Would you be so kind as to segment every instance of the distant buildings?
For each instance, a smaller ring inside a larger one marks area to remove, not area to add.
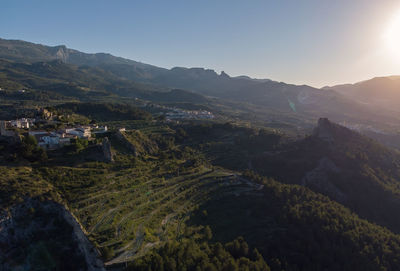
[[[106,133],[108,130],[107,126],[101,126],[95,125],[91,125],[91,132],[95,134],[99,134]]]
[[[50,132],[46,131],[29,131],[29,135],[35,137],[37,141],[39,146],[45,149],[56,149],[70,144],[72,139],[80,138],[84,138],[85,133],[80,131],[75,131],[80,128],[72,128],[68,129]],[[90,138],[90,135],[85,138]]]
[[[34,119],[20,118],[22,119],[11,120],[10,123],[12,127],[18,128],[29,129],[31,125],[32,126],[35,121]]]
[[[143,105],[145,107],[156,108],[161,109],[159,110],[163,112],[167,111],[165,114],[167,122],[168,121],[172,120],[185,119],[214,119],[215,117],[213,113],[209,111],[203,110],[185,110],[180,108],[174,107],[169,107],[164,105],[149,103],[151,102],[144,102]]]
[[[55,134],[45,131],[31,131],[30,130],[29,135],[35,137],[37,142],[39,146],[46,149],[55,148],[59,143],[59,137]]]
[[[39,146],[45,149],[56,149],[62,147],[71,143],[71,139],[76,139],[77,137],[76,135],[68,134],[63,131],[52,132],[42,131],[31,131],[30,130],[29,135],[35,137],[37,141]]]
[[[179,109],[175,108],[172,112],[167,112],[166,114],[166,118],[167,120],[180,119],[212,119],[215,117],[214,116],[211,112],[203,110],[191,110],[193,111]]]
[[[21,129],[28,130],[28,134],[36,138],[39,146],[48,149],[55,149],[71,143],[71,139],[81,138],[86,139],[90,139],[92,134],[97,134],[106,133],[108,130],[107,126],[99,126],[95,124],[84,126],[79,125],[79,126],[68,127],[64,129],[51,131],[35,130],[36,126],[34,125],[43,124],[50,124],[54,127],[57,122],[52,119],[56,116],[50,111],[44,108],[37,108],[37,118],[22,118],[8,121],[4,120],[0,120],[0,136],[18,138],[21,132],[24,133]]]
[[[81,138],[86,139],[90,139],[92,131],[92,126],[79,126],[77,127],[73,127],[51,132],[43,131],[30,131],[29,134],[35,137],[40,147],[47,149],[56,149],[62,147],[71,143],[71,139]],[[108,130],[106,126],[99,128],[95,128],[98,130],[94,133],[103,133]],[[97,127],[99,126],[94,126]]]
[[[22,118],[18,119],[9,121],[0,120],[0,136],[11,137],[15,137],[19,135],[17,128],[18,129],[30,129],[28,132],[29,135],[35,137],[37,141],[39,146],[46,149],[56,149],[71,143],[71,139],[81,138],[86,139],[90,139],[92,133],[98,134],[108,132],[107,126],[98,126],[98,125],[70,127],[63,129],[55,131],[32,130],[34,126],[36,121],[42,121],[42,119],[36,120],[34,119]],[[52,116],[50,112],[46,110],[41,111],[43,117],[48,117],[48,118]]]
[[[91,127],[89,126],[82,126],[84,127],[66,128],[65,130],[65,134],[73,135],[78,137],[81,138],[89,138],[91,135]]]

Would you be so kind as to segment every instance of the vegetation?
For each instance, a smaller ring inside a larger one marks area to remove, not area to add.
[[[224,270],[228,271],[242,270],[269,271],[270,269],[259,252],[255,249],[249,253],[249,248],[246,242],[240,238],[223,246],[221,243],[209,244],[205,242],[198,244],[191,240],[182,242],[168,242],[163,247],[156,251],[152,251],[145,256],[134,262],[128,267],[128,270],[191,270]]]
[[[306,188],[294,185],[284,185],[273,180],[260,177],[250,172],[243,175],[247,178],[252,179],[264,185],[262,192],[243,195],[240,201],[234,196],[212,200],[203,205],[192,219],[193,224],[201,223],[210,225],[216,241],[225,242],[240,234],[246,239],[250,246],[257,248],[264,257],[272,270],[378,270],[382,269],[391,270],[396,270],[400,267],[397,258],[399,254],[399,236],[382,227],[370,223],[360,218],[341,205],[313,192]],[[206,210],[207,216],[202,215]]]
[[[99,121],[107,121],[130,120],[146,120],[151,119],[151,115],[144,111],[126,104],[114,104],[106,103],[108,104],[98,103],[66,103],[68,104],[63,104],[49,110],[59,113],[58,114],[67,112],[80,114],[86,116],[91,119]]]
[[[392,214],[400,211],[399,199],[400,195],[400,155],[395,151],[389,150],[377,142],[341,126],[328,122],[324,132],[331,135],[331,139],[327,141],[315,134],[302,140],[281,146],[274,154],[263,154],[252,158],[252,164],[255,170],[267,176],[271,176],[285,183],[300,184],[305,184],[315,191],[324,194],[346,206],[364,218],[389,228],[398,234],[400,230],[400,219]]]
[[[22,132],[21,141],[0,138],[0,206],[2,211],[8,212],[17,206],[28,205],[31,199],[38,200],[38,206],[25,212],[35,214],[46,201],[65,204],[81,224],[91,241],[100,251],[102,260],[111,266],[125,266],[126,261],[130,270],[398,270],[400,253],[399,219],[392,214],[400,211],[399,198],[400,155],[375,142],[334,124],[328,127],[333,140],[327,140],[315,134],[300,140],[296,140],[272,128],[251,126],[244,122],[208,121],[184,121],[180,123],[168,123],[161,118],[155,120],[150,113],[134,106],[133,102],[126,103],[118,97],[140,93],[137,88],[130,94],[131,85],[92,67],[77,67],[58,62],[25,64],[6,61],[1,63],[8,72],[0,78],[12,88],[30,87],[24,94],[10,89],[0,94],[3,98],[0,114],[8,118],[19,116],[35,116],[38,104],[45,106],[57,116],[54,122],[38,124],[38,128],[50,130],[60,128],[69,123],[84,124],[99,122],[111,128],[107,134],[99,135],[92,141],[77,139],[70,146],[54,151],[45,151],[39,148],[35,139]],[[61,234],[40,232],[32,246],[17,242],[13,248],[20,246],[12,259],[23,265],[27,259],[36,266],[49,269],[59,267],[67,254],[81,264],[83,259],[72,252],[78,244],[67,240],[71,230],[61,219],[58,223]],[[158,99],[189,108],[210,108],[208,98],[195,103],[192,95],[176,91],[152,94],[154,100]],[[99,142],[107,136],[110,140],[115,162],[105,164]],[[311,171],[322,183],[313,182],[306,178]],[[70,247],[62,255],[61,242]],[[102,78],[116,80],[107,85]],[[76,76],[73,83],[66,83],[67,79]],[[168,100],[176,94],[183,99]],[[115,132],[122,127],[128,128],[126,132]],[[77,73],[87,74],[80,78]],[[42,93],[36,90],[43,87]]]

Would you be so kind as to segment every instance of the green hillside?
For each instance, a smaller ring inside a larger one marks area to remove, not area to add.
[[[0,116],[1,124],[0,147],[0,270],[191,270],[250,270],[277,271],[350,270],[393,271],[400,270],[400,205],[400,153],[356,131],[373,135],[387,145],[397,146],[398,117],[390,108],[377,112],[351,98],[362,94],[358,86],[348,86],[354,93],[346,95],[334,89],[320,89],[246,77],[231,77],[225,73],[201,68],[178,68],[166,69],[106,54],[87,54],[62,46],[53,47],[25,42],[0,39]],[[397,85],[392,82],[389,92],[383,92],[390,96]],[[374,80],[370,91],[374,92],[380,80]],[[16,124],[29,122],[30,128]]]
[[[91,148],[79,153],[68,152],[60,157],[57,150],[48,152],[48,159],[45,163],[29,162],[22,157],[2,169],[2,193],[7,199],[1,203],[4,210],[24,202],[33,197],[42,197],[42,201],[54,200],[66,205],[81,224],[88,237],[100,252],[107,268],[116,268],[130,261],[129,268],[140,270],[149,266],[155,269],[162,265],[167,271],[172,266],[195,266],[201,262],[205,267],[221,269],[225,266],[236,266],[241,270],[249,267],[260,270],[353,270],[398,270],[400,237],[389,230],[368,221],[377,221],[363,214],[370,207],[361,205],[357,210],[351,204],[344,203],[364,219],[343,206],[340,201],[311,191],[314,187],[307,188],[292,184],[284,184],[257,176],[250,172],[233,171],[216,165],[224,165],[231,168],[247,168],[244,162],[241,167],[223,160],[222,156],[237,157],[235,161],[242,162],[267,150],[276,151],[288,144],[283,136],[269,131],[260,131],[229,125],[200,126],[196,124],[170,125],[148,121],[133,131],[126,131],[128,139],[142,151],[136,153],[128,148],[113,131],[108,134],[114,155],[114,163],[104,163],[89,153]],[[361,149],[388,157],[392,153],[370,140],[360,140],[359,135],[330,123],[340,135],[345,134],[350,145],[346,145],[347,151],[355,151],[352,141],[359,142]],[[210,145],[210,138],[221,143],[225,152],[219,153],[214,142]],[[369,197],[381,197],[380,190],[370,191]],[[214,252],[224,256],[217,261],[213,258]],[[353,194],[348,194],[348,198],[359,203]],[[50,253],[50,258],[56,261],[58,255]],[[286,162],[296,161],[294,156]],[[382,185],[377,181],[374,187]],[[229,148],[234,153],[228,154]],[[304,144],[300,142],[290,144]]]

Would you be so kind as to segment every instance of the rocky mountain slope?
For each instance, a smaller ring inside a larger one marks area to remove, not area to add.
[[[276,151],[263,154],[253,160],[253,167],[269,176],[273,176],[283,182],[303,185],[328,196],[332,199],[347,206],[361,216],[391,229],[396,232],[400,232],[400,220],[392,214],[400,210],[400,154],[396,151],[387,148],[377,142],[349,129],[331,122],[326,119],[320,119],[312,135],[303,140],[285,145]]]
[[[21,269],[30,270],[45,269],[50,270],[54,269],[63,270],[83,270],[100,271],[105,270],[99,253],[87,238],[85,233],[78,222],[64,206],[58,203],[50,201],[41,201],[37,198],[31,198],[3,212],[0,218],[0,266],[1,270],[16,270]]]
[[[353,84],[339,85],[331,87],[326,87],[323,89],[334,90],[346,96],[359,101],[371,107],[371,110],[379,108],[377,109],[383,110],[384,108],[392,110],[394,115],[399,113],[400,103],[400,76],[389,76],[387,77],[378,77],[368,80],[360,82]]]

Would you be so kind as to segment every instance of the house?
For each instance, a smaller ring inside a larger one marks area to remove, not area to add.
[[[11,126],[18,128],[22,128],[29,129],[30,126],[32,122],[31,120],[24,118],[21,119],[13,120],[9,123],[11,123]]]
[[[37,141],[39,146],[45,149],[56,149],[62,147],[71,143],[71,139],[74,139],[78,137],[75,135],[67,134],[61,131],[54,132],[40,131],[30,131],[29,134],[30,135],[35,137]]]
[[[49,147],[48,145],[42,138],[46,137],[50,135],[51,134],[46,131],[30,131],[28,132],[29,136],[31,136],[35,137],[36,141],[37,141],[39,146],[45,149],[47,149]]]
[[[44,137],[50,135],[50,133],[46,131],[30,131],[27,133],[31,136],[35,137],[38,143],[41,141],[42,137]]]
[[[85,127],[80,127],[76,129],[81,132],[83,136],[83,138],[90,138],[91,134],[91,128],[88,126],[83,126]]]
[[[65,133],[67,134],[76,136],[80,138],[90,138],[91,134],[91,128],[89,127],[79,127],[77,128],[69,128],[65,129]]]
[[[42,141],[49,146],[50,146],[58,145],[59,143],[59,139],[61,138],[57,135],[51,134],[43,136],[40,138],[41,140]]]
[[[106,133],[108,130],[107,126],[98,126],[96,125],[93,130],[93,133],[96,134]]]

